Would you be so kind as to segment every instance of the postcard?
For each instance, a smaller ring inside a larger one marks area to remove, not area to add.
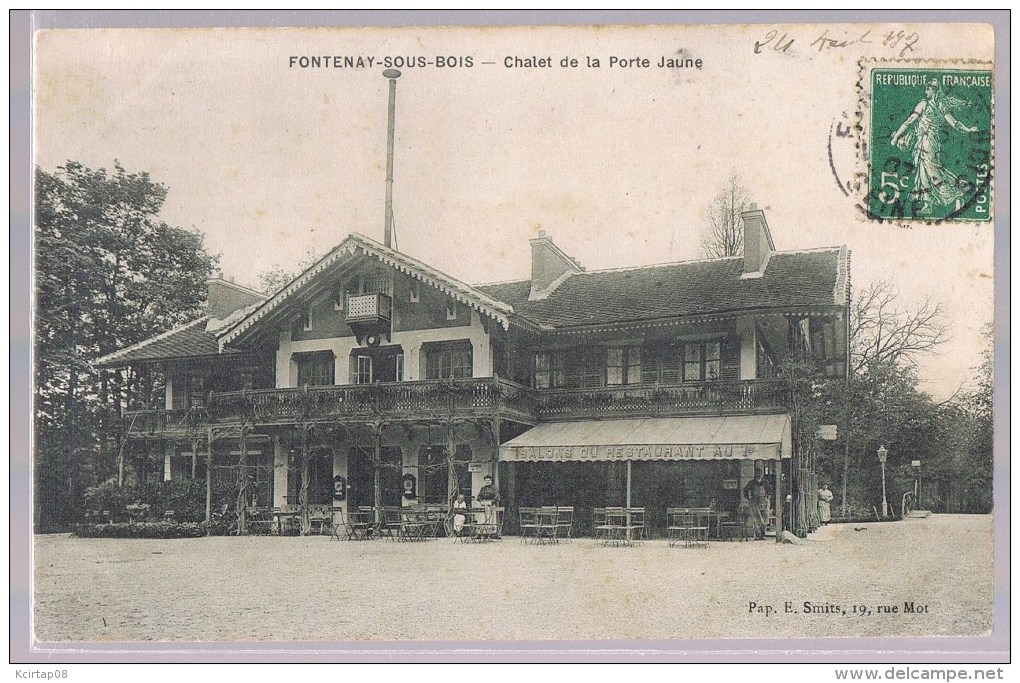
[[[315,648],[339,658],[382,649],[585,652],[613,648],[654,653],[883,650],[900,653],[998,649],[1005,620],[996,590],[1007,493],[993,459],[994,227],[1008,206],[998,184],[995,94],[1006,87],[996,69],[994,28],[983,23],[659,24],[655,25],[321,28],[49,28],[33,33],[33,519],[32,652],[164,648],[195,653],[233,647]]]

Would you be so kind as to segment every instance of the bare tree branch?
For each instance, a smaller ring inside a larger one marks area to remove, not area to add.
[[[713,200],[709,210],[709,220],[708,231],[701,241],[702,251],[707,258],[718,258],[743,254],[743,227],[741,213],[747,209],[750,202],[749,190],[740,183],[738,178],[734,175],[730,179],[726,188],[719,192]]]
[[[929,298],[911,308],[898,307],[899,292],[893,284],[885,280],[879,280],[860,290],[852,302],[851,323],[851,363],[854,372],[863,372],[874,363],[903,364],[916,367],[918,356],[933,352],[950,339],[950,325],[944,305]]]

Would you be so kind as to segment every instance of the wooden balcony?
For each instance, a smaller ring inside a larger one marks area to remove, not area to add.
[[[208,409],[209,419],[214,423],[284,424],[298,422],[365,422],[377,419],[394,422],[423,422],[453,418],[481,419],[498,417],[534,424],[536,420],[534,398],[530,389],[499,378],[469,378],[465,379],[378,383],[361,385],[321,386],[236,392],[212,393]]]
[[[208,426],[248,425],[281,426],[302,423],[363,423],[377,421],[400,423],[424,423],[454,419],[507,419],[528,424],[568,420],[771,413],[787,410],[788,386],[781,380],[718,381],[669,386],[627,386],[580,390],[534,390],[501,378],[482,378],[307,387],[210,393],[207,407],[187,410],[149,410],[125,412],[125,427],[132,438],[188,436]]]
[[[587,390],[549,390],[536,392],[538,419],[543,422],[584,419],[599,419],[760,413],[781,412],[787,408],[788,385],[783,380],[745,380],[733,382],[715,381],[669,386],[629,386],[609,387]]]
[[[125,411],[123,419],[123,425],[127,434],[135,438],[153,437],[158,438],[181,436],[187,436],[207,422],[205,408],[194,408],[181,410],[149,409],[143,410]]]

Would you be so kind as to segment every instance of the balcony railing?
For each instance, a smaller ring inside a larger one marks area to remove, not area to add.
[[[125,429],[131,434],[136,436],[168,434],[179,432],[185,432],[200,425],[205,420],[205,412],[203,408],[175,410],[153,409],[125,411],[123,419]]]
[[[453,417],[482,419],[497,417],[533,424],[543,421],[777,412],[788,407],[788,385],[782,380],[717,381],[669,386],[627,386],[580,390],[534,390],[501,378],[477,378],[272,389],[210,393],[207,407],[188,410],[150,410],[125,413],[126,427],[133,436],[181,433],[208,424],[284,424],[300,422],[391,421],[423,421]]]
[[[543,421],[608,418],[674,416],[750,412],[765,412],[783,409],[787,405],[788,385],[780,380],[744,380],[735,382],[714,381],[674,386],[635,386],[605,387],[589,390],[552,390],[536,392],[538,418]]]
[[[322,386],[216,393],[211,393],[208,411],[210,419],[216,422],[280,422],[325,420],[424,419],[449,416],[490,417],[504,416],[535,422],[535,401],[530,389],[499,378],[469,378],[452,380],[377,383],[360,385]]]
[[[380,320],[387,321],[391,320],[392,300],[388,295],[380,293],[370,293],[372,294],[350,295],[347,299],[346,319],[347,323]]]

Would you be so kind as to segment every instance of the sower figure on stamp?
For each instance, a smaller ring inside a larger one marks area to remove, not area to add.
[[[743,491],[744,497],[748,500],[750,508],[750,521],[754,529],[756,539],[761,540],[765,538],[765,530],[768,517],[768,505],[771,491],[760,470],[756,470],[754,479],[748,482]]]
[[[944,96],[937,79],[932,79],[926,84],[925,98],[918,103],[913,111],[892,136],[889,143],[902,150],[912,147],[915,174],[913,196],[922,203],[921,213],[931,213],[934,206],[952,206],[963,199],[964,193],[956,175],[945,166],[942,157],[942,144],[949,136],[943,129],[943,123],[947,123],[953,129],[963,132],[975,132],[978,128],[965,125],[956,119],[951,110],[963,106],[974,106],[969,102],[960,98]]]

